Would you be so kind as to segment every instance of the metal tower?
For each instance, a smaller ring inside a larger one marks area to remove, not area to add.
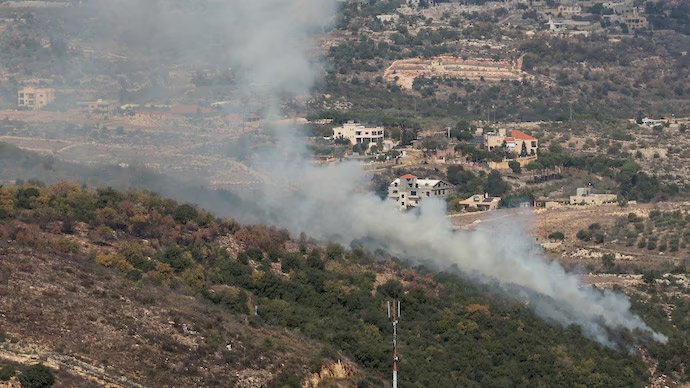
[[[400,301],[396,299],[393,299],[391,309],[391,301],[387,301],[388,318],[390,318],[392,322],[393,330],[393,360],[392,383],[392,388],[397,388],[397,364],[398,360],[397,351],[397,331],[398,321],[400,314]]]

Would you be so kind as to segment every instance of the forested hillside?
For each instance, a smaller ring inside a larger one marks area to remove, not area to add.
[[[423,268],[413,268],[382,251],[370,252],[354,243],[349,247],[312,241],[307,235],[292,240],[286,231],[264,226],[242,225],[230,219],[220,219],[189,204],[181,204],[146,191],[121,192],[110,189],[86,189],[68,182],[45,187],[29,185],[0,188],[0,298],[2,337],[19,344],[34,341],[56,353],[77,357],[144,385],[167,386],[182,382],[209,386],[223,378],[243,387],[246,370],[263,370],[257,379],[270,386],[300,386],[310,374],[339,359],[352,359],[359,367],[350,367],[351,376],[339,382],[345,386],[381,386],[388,377],[391,361],[391,328],[384,301],[397,296],[403,301],[400,328],[400,379],[403,387],[508,387],[512,386],[643,387],[650,381],[649,366],[632,346],[630,333],[620,333],[621,350],[607,349],[583,337],[577,327],[562,329],[537,319],[523,302],[511,299],[487,286],[475,286],[450,273],[433,273]],[[662,318],[655,321],[671,338],[672,350],[654,344],[654,354],[662,361],[655,373],[665,373],[687,381],[687,335]],[[660,317],[662,310],[646,305],[644,315]],[[120,343],[139,348],[142,352],[119,351]],[[68,333],[88,333],[81,339]]]

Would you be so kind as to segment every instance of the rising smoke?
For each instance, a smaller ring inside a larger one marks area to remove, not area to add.
[[[531,243],[519,224],[506,225],[504,219],[488,227],[469,232],[453,232],[442,202],[425,201],[419,214],[400,213],[397,208],[365,190],[370,177],[356,164],[344,163],[323,167],[314,165],[305,154],[305,142],[292,127],[275,127],[273,131],[276,146],[269,151],[255,156],[249,164],[266,179],[258,194],[243,199],[250,205],[251,212],[219,206],[212,210],[233,215],[243,221],[270,223],[286,228],[295,234],[304,232],[316,238],[348,244],[354,240],[372,241],[401,257],[431,261],[441,268],[456,266],[469,278],[484,282],[492,282],[507,290],[519,289],[537,315],[564,326],[579,324],[584,334],[606,346],[616,347],[610,333],[623,329],[645,332],[655,340],[665,342],[667,337],[653,331],[636,315],[630,311],[630,303],[622,294],[596,290],[582,284],[577,277],[569,274],[556,262],[549,261],[533,252]],[[158,1],[142,10],[153,23],[152,39],[178,42],[174,49],[187,59],[197,56],[213,56],[220,61],[228,61],[239,70],[237,86],[248,100],[259,96],[265,101],[278,101],[286,97],[305,96],[319,71],[310,49],[314,44],[314,31],[321,31],[334,20],[335,0],[263,0],[218,2],[210,1],[188,2],[203,9],[194,13],[171,13]],[[137,4],[125,0],[132,12],[139,12]],[[271,110],[277,116],[280,109],[276,103]],[[202,19],[195,19],[191,15],[204,15]],[[161,12],[164,17],[156,17],[155,12]],[[204,42],[215,45],[208,48]]]

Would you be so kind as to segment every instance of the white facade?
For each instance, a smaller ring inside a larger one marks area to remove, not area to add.
[[[389,186],[388,197],[396,201],[400,210],[404,210],[410,207],[415,207],[419,206],[423,198],[444,198],[448,196],[453,186],[443,180],[429,179],[420,179],[413,175],[408,174],[394,180]]]
[[[617,195],[613,194],[596,194],[592,193],[591,187],[585,187],[581,188],[577,188],[575,196],[570,196],[570,205],[601,205],[607,203],[613,203],[617,201]]]
[[[352,144],[363,143],[373,143],[382,142],[384,139],[384,127],[366,127],[353,121],[350,121],[342,126],[333,128],[333,138],[339,138],[341,137],[349,140]]]

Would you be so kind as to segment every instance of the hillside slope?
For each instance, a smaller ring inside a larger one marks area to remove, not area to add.
[[[563,329],[536,319],[521,300],[506,297],[488,286],[474,286],[449,273],[433,274],[421,267],[413,269],[383,252],[370,252],[355,243],[349,250],[334,244],[322,245],[303,236],[294,240],[284,231],[268,227],[240,225],[231,220],[218,219],[192,206],[140,191],[90,190],[64,182],[46,188],[28,185],[0,188],[0,326],[11,341],[4,342],[1,355],[21,355],[31,351],[51,365],[74,369],[99,385],[111,380],[121,386],[306,386],[314,373],[342,358],[344,364],[322,372],[325,377],[339,371],[347,377],[334,383],[344,386],[383,386],[391,367],[390,322],[386,319],[385,300],[399,296],[403,305],[400,333],[401,377],[406,386],[421,387],[577,386],[644,387],[650,380],[649,368],[639,354],[605,348],[583,337],[577,327]],[[619,333],[621,345],[636,343],[633,333]],[[258,316],[253,316],[253,305],[258,306]]]

